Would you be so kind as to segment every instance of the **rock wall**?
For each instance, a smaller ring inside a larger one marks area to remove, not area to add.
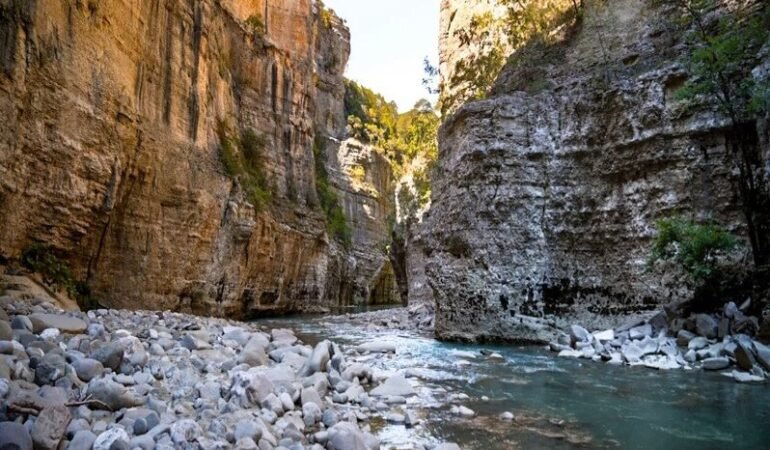
[[[240,317],[261,313],[305,310],[335,305],[344,271],[357,272],[348,255],[328,239],[315,188],[315,169],[312,147],[317,129],[330,135],[344,130],[342,73],[349,53],[349,31],[339,19],[323,20],[316,2],[309,0],[203,0],[91,1],[5,0],[0,3],[0,113],[4,119],[0,142],[0,255],[14,259],[33,241],[50,245],[70,262],[76,278],[87,282],[100,301],[110,307],[167,309]],[[217,128],[221,123],[236,131],[251,129],[265,141],[264,167],[272,195],[271,205],[257,210],[246,199],[239,182],[227,176],[220,162]],[[264,31],[246,23],[256,16],[264,25]]]
[[[505,68],[491,98],[466,105],[445,121],[440,134],[439,166],[434,179],[432,207],[410,252],[412,260],[425,262],[425,276],[410,281],[431,290],[410,289],[410,301],[436,301],[436,331],[439,338],[539,342],[550,340],[558,329],[575,322],[598,328],[609,327],[690,293],[668,270],[646,270],[656,219],[678,214],[714,220],[740,234],[745,232],[731,162],[725,148],[725,120],[707,106],[696,107],[676,100],[674,93],[686,77],[676,58],[683,52],[679,36],[670,25],[668,12],[635,0],[615,0],[611,2],[587,2],[582,27],[540,60],[523,65],[537,70],[540,82],[536,88],[514,68]]]

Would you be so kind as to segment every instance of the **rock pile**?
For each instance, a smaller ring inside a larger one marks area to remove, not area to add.
[[[359,323],[371,330],[389,329],[406,330],[415,330],[433,335],[435,320],[435,310],[433,305],[420,303],[403,308],[393,308],[384,310],[354,314],[346,314],[345,319],[355,323]]]
[[[389,405],[406,403],[405,397],[417,395],[404,376],[394,376],[382,383],[371,367],[345,357],[370,350],[350,349],[347,355],[334,342],[324,341],[313,347],[302,344],[290,329],[261,330],[249,324],[170,313],[99,310],[85,314],[60,312],[47,303],[34,305],[16,301],[0,302],[0,354],[0,448],[37,449],[215,449],[219,448],[301,450],[377,450],[380,444],[368,424],[371,417],[390,414]],[[408,411],[401,421],[417,422]]]
[[[742,309],[730,301],[719,315],[695,314],[685,319],[675,319],[669,324],[663,312],[647,321],[604,331],[591,332],[578,325],[572,325],[569,334],[563,334],[557,341],[550,344],[549,348],[561,357],[582,358],[622,365],[641,366],[660,370],[701,368],[705,370],[721,371],[738,382],[764,383],[770,376],[770,347],[752,339],[752,335],[759,329],[757,319],[744,314]]]

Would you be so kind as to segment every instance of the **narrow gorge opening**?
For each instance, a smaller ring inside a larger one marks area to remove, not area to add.
[[[770,374],[770,215],[770,6],[763,0],[178,0],[5,0],[0,3],[0,367],[0,449],[215,448],[302,450],[594,448],[639,449],[766,448]]]

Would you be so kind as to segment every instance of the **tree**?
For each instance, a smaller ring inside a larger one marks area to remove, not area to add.
[[[739,174],[738,181],[742,207],[746,220],[755,266],[759,272],[767,271],[770,260],[770,198],[767,187],[767,176],[761,154],[756,126],[756,119],[758,115],[767,113],[767,81],[759,81],[753,77],[751,72],[758,62],[758,56],[763,46],[770,45],[770,6],[752,2],[743,2],[733,7],[723,1],[707,0],[663,0],[681,12],[681,23],[688,31],[687,44],[689,51],[686,61],[690,77],[686,84],[677,94],[680,99],[692,101],[714,101],[727,119],[726,145]]]

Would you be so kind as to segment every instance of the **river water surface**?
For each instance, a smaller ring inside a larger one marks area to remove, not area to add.
[[[386,375],[404,371],[417,386],[418,396],[399,408],[414,411],[424,420],[416,429],[389,424],[383,420],[372,420],[372,429],[382,440],[384,449],[410,449],[414,443],[456,442],[464,449],[588,449],[599,448],[644,449],[770,449],[770,386],[742,385],[716,373],[680,370],[661,372],[639,367],[614,367],[603,363],[559,358],[541,348],[480,346],[443,343],[417,333],[389,330],[372,331],[343,318],[296,317],[258,322],[268,326],[292,328],[309,345],[328,338],[344,345],[356,345],[372,341],[393,343],[397,349],[396,356],[370,355],[360,358]],[[466,406],[477,412],[473,418],[461,418],[449,412],[452,404]],[[498,352],[504,359],[489,359],[480,353],[482,349]],[[504,411],[511,411],[517,418],[510,423],[497,417]]]

